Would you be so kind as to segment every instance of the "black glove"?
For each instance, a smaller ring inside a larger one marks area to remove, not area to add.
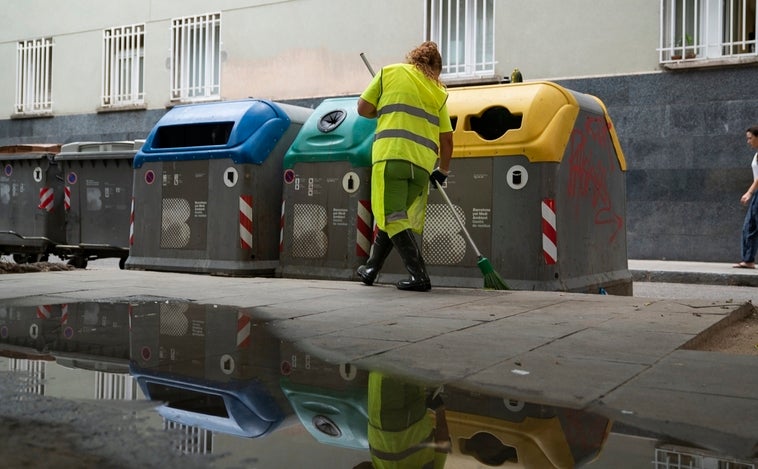
[[[442,172],[439,168],[434,169],[429,178],[432,184],[432,188],[436,188],[438,184],[443,185],[447,179],[447,175]]]
[[[427,408],[435,411],[441,407],[444,406],[444,402],[439,394],[430,393],[426,399],[426,406]]]

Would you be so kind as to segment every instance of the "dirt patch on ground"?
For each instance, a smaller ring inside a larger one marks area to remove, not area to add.
[[[54,271],[59,271],[74,270],[75,267],[62,263],[41,262],[20,264],[4,261],[0,261],[0,274],[13,273],[45,272]]]
[[[691,350],[709,351],[741,355],[751,355],[758,356],[758,311],[752,305],[752,312],[748,312],[744,317],[732,321],[726,320],[724,325],[717,324],[709,330],[705,331],[683,348]]]

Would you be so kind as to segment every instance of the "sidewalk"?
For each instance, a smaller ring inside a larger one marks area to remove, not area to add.
[[[304,350],[332,363],[350,363],[364,369],[378,369],[434,383],[450,383],[465,388],[516,399],[593,412],[643,430],[659,432],[733,456],[752,456],[758,422],[758,381],[756,357],[719,354],[693,350],[686,346],[715,325],[751,314],[756,309],[751,304],[715,304],[711,301],[646,300],[630,297],[533,291],[491,291],[475,289],[436,288],[427,294],[400,291],[391,286],[367,287],[357,282],[259,278],[245,278],[107,269],[5,275],[0,286],[0,305],[66,304],[91,301],[130,302],[169,299],[243,310],[266,322],[272,332]],[[728,282],[755,280],[755,271],[745,271],[723,264],[629,261],[636,277],[695,279]]]
[[[758,269],[746,269],[734,268],[732,263],[694,262],[688,261],[649,260],[628,260],[628,267],[632,274],[633,280],[639,282],[661,282],[718,285],[758,287]]]

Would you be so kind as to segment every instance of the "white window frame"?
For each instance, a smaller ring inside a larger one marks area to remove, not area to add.
[[[220,39],[221,13],[212,13],[172,19],[171,50],[170,68],[171,80],[170,101],[199,101],[220,99],[221,93],[220,86],[221,44]]]
[[[109,107],[134,106],[144,104],[144,43],[145,23],[109,28],[103,31],[103,56],[101,107]]]
[[[17,44],[16,83],[15,98],[15,114],[47,114],[52,112],[52,77],[53,41],[51,37],[20,41]]]
[[[427,0],[425,4],[426,38],[437,43],[443,59],[442,79],[473,78],[495,77],[495,23],[495,0]]]
[[[755,30],[758,25],[758,0],[660,0],[660,23],[659,62],[666,65],[675,62],[706,62],[710,61],[723,62],[727,61],[736,62],[741,60],[754,61],[751,59],[758,56],[758,49],[756,45]],[[751,39],[749,32],[754,33]]]

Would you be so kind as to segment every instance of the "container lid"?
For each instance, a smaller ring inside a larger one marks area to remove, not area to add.
[[[350,161],[354,167],[367,167],[371,165],[371,151],[376,123],[376,119],[367,119],[357,114],[357,97],[325,99],[314,111],[305,123],[284,157],[284,168],[292,168],[297,162],[319,162]]]
[[[61,152],[54,158],[57,160],[85,160],[98,159],[132,159],[136,153],[135,142],[131,141],[116,141],[114,142],[76,142],[65,144],[61,147]]]
[[[239,100],[176,106],[162,117],[151,131],[141,148],[135,156],[134,167],[138,168],[146,161],[171,161],[227,158],[238,164],[249,163],[262,164],[290,125],[291,119],[286,111],[289,107],[280,106],[270,101],[257,99]]]
[[[61,144],[21,144],[17,145],[0,146],[0,158],[8,160],[17,160],[38,159],[52,155],[61,151]]]

